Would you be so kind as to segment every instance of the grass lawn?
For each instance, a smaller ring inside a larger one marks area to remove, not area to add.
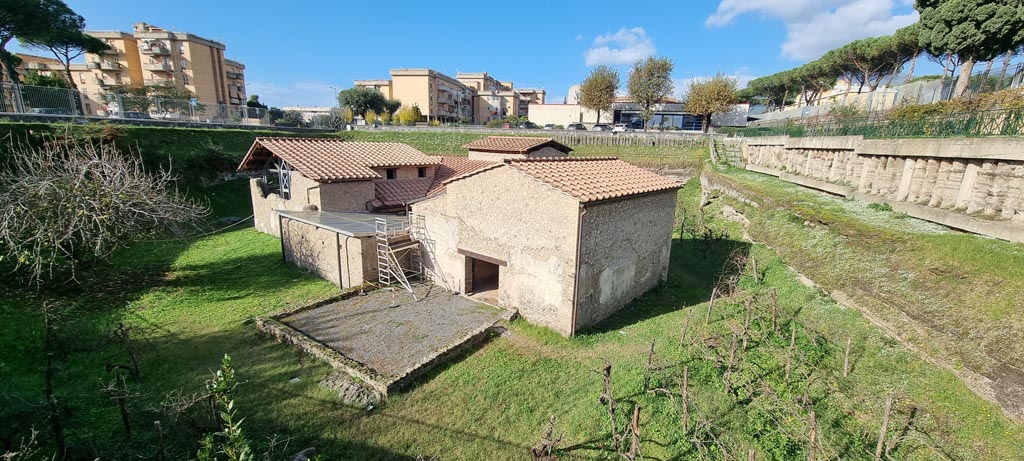
[[[723,178],[763,203],[759,211],[736,203],[751,218],[750,236],[775,248],[789,263],[831,290],[842,290],[907,341],[953,369],[966,369],[995,381],[997,389],[1024,386],[1024,312],[1024,245],[956,232],[891,211],[873,209],[861,203],[812,192],[765,175],[730,168]],[[996,399],[1019,408],[1022,393],[997,392]]]
[[[806,456],[809,408],[817,411],[819,454],[824,459],[871,459],[887,391],[899,394],[890,429],[895,459],[936,460],[940,451],[959,460],[1024,459],[1022,427],[1002,416],[997,408],[974,395],[951,373],[927,363],[868,323],[859,313],[838,306],[820,291],[801,284],[773,249],[740,241],[737,225],[720,218],[721,200],[708,207],[707,224],[722,233],[717,241],[688,237],[674,242],[669,281],[590,332],[569,339],[519,321],[510,324],[510,333],[429,374],[369,415],[362,408],[349,408],[316,383],[330,371],[320,363],[257,334],[247,319],[335,291],[335,287],[281,262],[278,239],[242,228],[189,243],[150,243],[120,253],[110,266],[83,273],[80,283],[55,292],[35,293],[3,280],[0,295],[0,437],[15,444],[31,425],[46,430],[39,405],[42,378],[41,321],[34,312],[44,296],[76,303],[59,328],[65,345],[59,360],[56,391],[67,407],[66,432],[77,453],[106,459],[153,458],[157,446],[153,420],[162,421],[171,459],[186,459],[212,423],[202,405],[176,417],[160,406],[178,393],[198,393],[223,354],[231,354],[240,382],[235,402],[250,440],[262,448],[275,433],[288,443],[280,458],[312,445],[331,459],[408,459],[420,454],[445,459],[523,459],[539,439],[549,417],[554,415],[568,456],[583,459],[620,459],[611,448],[606,408],[598,403],[602,382],[596,371],[610,362],[621,425],[634,403],[641,406],[642,453],[646,459],[693,459],[700,451],[713,459],[744,456],[752,447],[761,459],[798,459]],[[126,439],[115,404],[98,390],[110,379],[107,363],[126,363],[126,353],[108,333],[120,321],[132,327],[141,363],[142,378],[129,380],[134,439]],[[748,273],[740,278],[741,293],[732,301],[717,299],[709,324],[704,325],[711,288],[730,255],[737,251],[756,256],[762,277],[757,284]],[[653,386],[674,390],[683,365],[689,368],[693,432],[686,438],[682,434],[678,403],[663,395],[643,392],[643,374],[652,338],[660,369],[651,375]],[[756,299],[750,348],[738,355],[731,379],[738,396],[725,393],[723,360],[731,333],[744,323],[746,297]],[[775,289],[782,314],[778,331],[767,328],[766,298]],[[680,207],[692,216],[701,191],[695,180],[680,192]],[[791,381],[782,378],[791,327],[798,333]],[[854,344],[852,374],[842,378],[842,348],[848,337]],[[245,213],[222,205],[234,203],[221,197],[214,202],[216,215]],[[231,182],[218,190],[225,196],[244,194],[245,188]],[[687,315],[692,315],[687,341],[678,340]],[[798,404],[806,390],[808,407]]]
[[[699,168],[707,152],[707,147],[691,148],[664,146],[612,146],[580,145],[571,147],[575,150],[571,155],[580,156],[613,156],[643,167],[658,168]],[[428,131],[357,130],[352,132],[341,132],[339,136],[358,141],[399,142],[408,144],[427,154],[465,156],[468,152],[462,146],[472,141],[493,135],[492,133],[468,133]],[[513,136],[551,136],[551,132],[537,131],[530,133],[509,133]]]

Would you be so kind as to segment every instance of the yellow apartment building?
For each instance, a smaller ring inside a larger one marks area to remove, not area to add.
[[[119,108],[111,106],[105,95],[110,88],[120,85],[167,85],[193,94],[200,104],[207,106],[207,113],[212,115],[227,111],[232,106],[244,106],[247,100],[244,74],[246,65],[223,56],[226,46],[222,43],[185,32],[174,32],[142,22],[134,24],[132,33],[117,31],[86,31],[105,42],[113,49],[100,55],[85,54],[86,63],[72,64],[72,76],[82,94],[86,113],[103,116]]]
[[[397,99],[405,106],[416,104],[427,120],[454,121],[466,121],[476,124],[482,124],[491,120],[526,114],[530,102],[544,103],[545,90],[531,89],[521,90],[515,89],[512,81],[501,81],[484,72],[470,73],[457,73],[454,78],[432,69],[419,68],[415,69],[402,68],[390,70],[391,79],[354,80],[354,86],[377,90],[389,99]]]
[[[20,79],[24,80],[24,77],[31,73],[37,73],[41,75],[61,75],[63,72],[63,66],[59,60],[52,58],[20,53],[13,53],[22,61],[15,69]],[[9,83],[10,80],[6,72],[0,72],[2,75],[2,82]]]

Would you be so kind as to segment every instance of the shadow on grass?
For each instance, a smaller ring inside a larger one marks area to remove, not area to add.
[[[749,242],[718,238],[714,239],[686,238],[673,240],[668,278],[666,282],[631,302],[627,306],[600,323],[582,333],[584,335],[614,331],[635,323],[684,308],[701,304],[710,300],[712,291],[716,283],[721,277],[731,275],[735,269],[729,264],[731,256],[738,254],[748,255],[751,247]]]

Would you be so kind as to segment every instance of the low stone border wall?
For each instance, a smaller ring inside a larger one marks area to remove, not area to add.
[[[898,212],[954,228],[1024,244],[1024,138],[949,138],[869,140],[856,136],[793,138],[782,136],[743,139],[742,152],[747,170],[776,176],[783,180],[810,188],[867,202],[887,204]]]
[[[342,293],[315,299],[300,306],[263,317],[259,317],[254,320],[257,329],[268,334],[280,342],[290,344],[323,361],[336,370],[342,371],[359,380],[381,394],[385,398],[409,384],[442,362],[459,355],[483,343],[491,334],[497,324],[481,327],[456,341],[437,350],[428,357],[397,376],[387,377],[357,361],[350,358],[285,323],[281,319],[301,312],[344,300],[359,295],[360,286]]]

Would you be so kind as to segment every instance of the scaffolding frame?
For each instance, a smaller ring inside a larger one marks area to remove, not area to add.
[[[381,286],[390,286],[397,284],[412,294],[414,300],[418,300],[410,282],[410,278],[422,278],[423,268],[419,242],[415,235],[412,224],[412,218],[403,222],[389,222],[384,218],[377,217],[375,221],[375,229],[378,275],[378,279]],[[408,267],[403,267],[401,260],[408,255],[409,262]]]

